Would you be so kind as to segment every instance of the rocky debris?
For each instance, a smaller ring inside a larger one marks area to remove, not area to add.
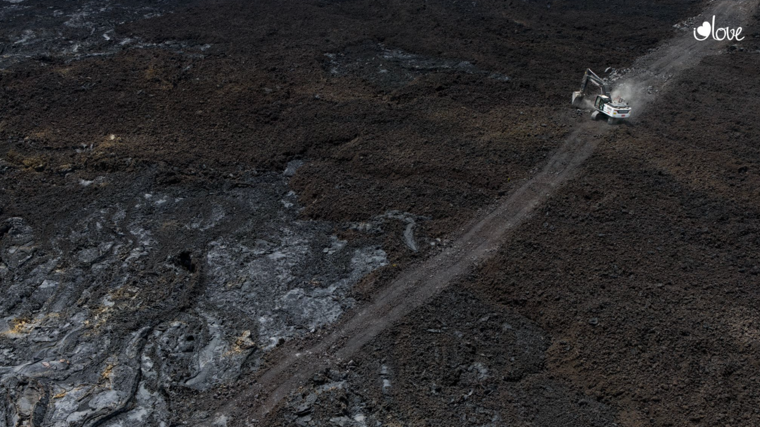
[[[293,160],[289,162],[288,163],[285,170],[284,169],[283,175],[287,177],[291,177],[295,175],[297,171],[298,168],[303,165],[304,162],[301,160]]]
[[[467,291],[451,290],[436,298],[430,305],[418,309],[410,316],[414,321],[399,325],[385,332],[352,360],[339,369],[330,369],[316,375],[307,386],[291,397],[270,425],[335,426],[352,426],[410,425],[420,418],[432,425],[453,425],[491,426],[518,425],[555,426],[557,422],[569,426],[615,426],[613,411],[604,404],[587,398],[577,390],[546,373],[545,360],[550,341],[545,331],[529,320]]]
[[[315,377],[303,393],[292,397],[287,403],[284,411],[286,420],[299,426],[321,426],[356,427],[381,426],[382,422],[375,416],[366,414],[372,410],[372,404],[366,401],[361,394],[356,393],[349,385],[348,378],[353,376],[350,371],[341,371],[331,370],[326,373]]]
[[[415,229],[419,223],[428,220],[431,218],[395,210],[391,210],[375,217],[369,221],[358,223],[351,223],[350,228],[356,230],[372,235],[381,235],[387,232],[385,225],[390,221],[399,221],[405,223],[402,234],[400,237],[407,248],[413,252],[417,252],[419,249],[417,242],[418,238],[415,237]],[[436,241],[423,236],[419,237],[419,239],[432,246],[441,240]]]
[[[382,365],[380,369],[380,378],[382,382],[382,387],[381,387],[383,395],[390,395],[392,386],[390,368],[386,365]]]

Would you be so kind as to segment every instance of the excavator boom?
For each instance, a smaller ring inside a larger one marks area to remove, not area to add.
[[[603,95],[610,96],[610,92],[608,87],[604,80],[594,73],[591,69],[587,69],[584,74],[581,84],[580,92],[584,95],[586,89],[589,82],[593,84],[598,87]]]

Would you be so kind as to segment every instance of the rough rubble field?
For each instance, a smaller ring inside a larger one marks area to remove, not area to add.
[[[676,76],[632,122],[603,132],[592,156],[485,261],[478,263],[453,285],[381,332],[348,360],[314,373],[261,419],[256,388],[269,368],[316,342],[366,306],[403,272],[447,249],[466,225],[530,180],[579,126],[600,126],[568,103],[585,68],[629,70],[638,58],[691,31],[710,2],[692,0],[600,1],[241,1],[232,0],[96,1],[5,0],[0,13],[0,426],[464,426],[760,426],[760,311],[760,149],[755,104],[760,95],[760,27],[757,12],[747,17],[742,41],[728,45]],[[235,417],[224,411],[233,402]]]

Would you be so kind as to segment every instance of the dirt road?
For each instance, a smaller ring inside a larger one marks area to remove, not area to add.
[[[244,424],[243,419],[262,420],[290,393],[294,391],[316,372],[329,366],[347,362],[356,351],[388,327],[453,283],[475,265],[489,258],[491,253],[502,244],[512,231],[529,217],[533,211],[553,194],[555,190],[572,177],[577,168],[589,157],[610,128],[605,124],[588,122],[575,129],[541,170],[486,214],[461,228],[459,236],[452,245],[437,255],[409,269],[376,296],[373,301],[357,309],[315,345],[298,352],[283,349],[278,362],[260,375],[255,385],[220,409],[219,414],[229,414],[235,424]],[[697,42],[689,31],[682,36],[637,61],[627,75],[616,83],[629,97],[635,112],[639,113],[662,91],[667,90],[667,82],[681,72],[695,65],[706,56],[716,54],[725,48],[725,42],[707,41]],[[715,4],[703,14],[704,18],[715,16],[721,26],[736,27],[757,8],[757,1],[735,1],[725,0]],[[243,403],[257,402],[254,413],[244,418],[238,408],[249,407]]]

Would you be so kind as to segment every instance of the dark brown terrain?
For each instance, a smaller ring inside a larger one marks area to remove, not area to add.
[[[760,304],[760,126],[754,105],[760,97],[760,25],[756,12],[746,15],[745,40],[723,47],[675,75],[631,123],[609,128],[568,105],[584,69],[616,68],[624,75],[639,59],[677,37],[688,37],[706,3],[698,1],[449,1],[226,1],[162,2],[147,16],[140,1],[95,15],[97,2],[79,2],[93,21],[78,27],[37,17],[49,4],[27,0],[29,10],[10,3],[0,21],[4,67],[0,72],[0,287],[5,299],[0,306],[0,425],[248,425],[289,425],[760,426]],[[285,367],[276,380],[292,377],[293,392],[261,419],[268,370],[295,353],[318,346],[420,264],[454,247],[467,226],[507,199],[545,168],[580,128],[594,139],[584,163],[508,234],[500,248],[462,272],[446,290],[382,325],[360,349],[327,368],[314,358],[314,371]],[[139,247],[149,256],[129,265]],[[84,359],[87,350],[91,342],[104,347]],[[82,52],[67,48],[70,39],[81,41]],[[28,27],[38,38],[19,43]]]

